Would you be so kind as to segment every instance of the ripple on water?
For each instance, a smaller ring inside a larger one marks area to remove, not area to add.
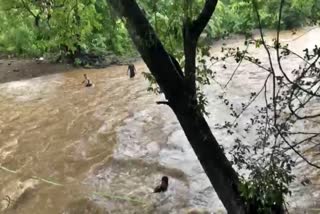
[[[44,77],[39,77],[31,79],[16,81],[5,83],[0,85],[0,94],[5,97],[14,99],[15,100],[19,102],[24,102],[38,100],[42,98],[44,94],[47,94],[55,91],[55,89],[63,84],[63,79],[61,74],[55,74],[57,75],[52,75]]]
[[[0,207],[0,211],[2,211],[6,210],[8,206],[15,207],[16,207],[25,201],[29,199],[30,199],[32,193],[39,183],[39,181],[34,179],[28,179],[24,181],[16,180],[12,180],[6,187],[1,190],[1,195],[4,196],[8,196],[9,201],[5,200],[1,200]]]
[[[140,159],[125,159],[127,160],[111,159],[107,166],[100,169],[94,169],[95,173],[85,181],[88,185],[93,186],[97,194],[93,196],[93,200],[102,205],[108,212],[115,213],[174,213],[179,210],[188,208],[188,190],[183,173],[178,170],[166,168],[156,163],[147,163]],[[158,194],[152,193],[155,186],[159,184],[162,174],[166,174],[170,176],[169,183],[169,188],[167,192]]]
[[[171,191],[167,193],[171,197],[178,197],[174,201],[168,201],[166,206],[170,207],[168,213],[184,213],[189,207],[204,208],[211,211],[223,211],[223,208],[201,167],[193,151],[180,127],[171,111],[165,108],[154,109],[153,106],[140,112],[135,113],[132,117],[125,120],[125,124],[118,129],[118,142],[115,148],[113,156],[116,160],[129,164],[131,162],[136,162],[152,168],[147,176],[142,170],[140,165],[134,166],[139,172],[134,175],[129,172],[133,169],[128,167],[128,173],[132,176],[137,176],[137,181],[136,186],[140,187],[144,185],[151,186],[163,175],[168,175],[166,171],[174,169],[181,174],[175,182],[170,182]],[[180,180],[187,184],[181,194],[181,187],[176,183]],[[185,206],[173,207],[178,204],[185,204]],[[170,179],[174,178],[175,174],[171,174]],[[179,197],[179,195],[184,195],[184,198]],[[146,177],[151,180],[146,181]],[[111,174],[109,170],[107,174]]]
[[[0,162],[1,160],[0,164],[3,161],[10,155],[16,151],[18,142],[18,139],[14,139],[5,143],[0,148]]]
[[[13,210],[14,214],[22,210],[28,213],[68,213],[72,214],[85,213],[105,213],[110,210],[114,213],[195,213],[201,211],[189,207],[202,208],[211,212],[216,211],[224,212],[221,203],[217,198],[195,155],[185,137],[174,115],[167,107],[149,104],[155,100],[154,95],[146,93],[147,83],[139,74],[134,80],[127,81],[125,73],[126,68],[122,66],[113,66],[104,70],[90,70],[90,77],[96,84],[94,88],[84,88],[79,84],[83,77],[84,70],[0,84],[0,133],[0,153],[6,162],[0,162],[19,170],[23,168],[25,175],[8,175],[4,173],[0,181],[1,194],[9,194],[16,198],[24,194],[18,191],[19,182],[30,182],[23,177],[31,175],[41,175],[66,184],[63,188],[58,189],[49,185],[36,185],[26,189],[27,201],[22,202],[19,210]],[[244,63],[228,87],[232,99],[239,103],[253,90],[260,89],[263,76],[261,72],[253,72],[256,68]],[[298,165],[297,170],[299,175],[312,175],[312,185],[304,187],[297,180],[294,184],[294,196],[291,201],[297,201],[296,207],[311,206],[319,195],[319,176],[316,170],[307,171],[305,165]],[[225,106],[218,98],[217,91],[222,90],[216,83],[204,88],[209,100],[208,110],[212,115],[207,119],[211,128],[218,122],[223,122],[230,118]],[[225,84],[238,64],[234,63],[222,71],[220,64],[212,69],[217,71],[217,81]],[[169,191],[164,194],[152,194],[152,189],[164,174],[170,177]],[[227,150],[232,147],[233,139],[222,131],[213,129],[214,134]],[[319,37],[319,30],[307,34],[308,46]],[[306,41],[302,37],[292,45],[298,50],[304,49]],[[256,49],[253,53],[265,59],[265,51]],[[288,58],[284,63],[290,69],[295,65]],[[19,139],[17,151],[12,139]],[[244,115],[244,120],[253,112],[249,108],[249,113]],[[244,125],[240,124],[236,132],[241,131]],[[127,200],[133,195],[138,201]],[[140,68],[146,70],[145,66],[139,63]],[[213,47],[212,51],[221,52]],[[35,189],[40,191],[33,195]],[[123,121],[129,114],[129,118]],[[91,190],[100,194],[94,194]]]

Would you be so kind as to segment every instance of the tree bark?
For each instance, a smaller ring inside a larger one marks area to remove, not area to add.
[[[203,116],[197,109],[195,103],[189,98],[195,94],[191,91],[185,78],[178,73],[176,67],[144,15],[141,11],[135,0],[107,0],[108,2],[125,22],[131,37],[146,64],[160,86],[163,90],[170,106],[176,115],[191,145],[201,164],[211,183],[225,207],[230,214],[238,213],[240,214],[245,213],[245,206],[238,191],[239,179],[237,174],[223,152]],[[195,51],[198,37],[206,25],[210,18],[216,4],[217,0],[207,0],[203,10],[197,19],[190,25],[195,34],[190,39],[194,38],[191,52],[194,59],[190,61],[190,66],[195,66]],[[190,54],[187,49],[186,54]]]
[[[197,43],[200,36],[210,19],[216,7],[218,0],[206,0],[205,4],[201,12],[197,18],[193,20],[187,15],[185,18],[183,26],[184,51],[185,57],[185,66],[186,80],[188,87],[190,95],[190,100],[191,98],[193,103],[197,103],[196,90],[197,89],[196,82],[196,53]]]
[[[187,18],[185,21],[183,28],[184,49],[185,61],[185,65],[186,83],[188,87],[190,96],[190,98],[194,104],[197,104],[196,89],[196,52],[197,42],[198,38],[193,34],[191,26],[191,22],[192,21]]]
[[[181,125],[187,138],[191,145],[211,183],[228,212],[232,214],[235,213],[245,213],[245,207],[238,190],[239,181],[238,176],[231,164],[226,157],[223,151],[215,138],[202,114],[195,109],[189,108],[187,109],[183,106],[189,106],[178,100],[179,103],[171,103],[171,106]]]

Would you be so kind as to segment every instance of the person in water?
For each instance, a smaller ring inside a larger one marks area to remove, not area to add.
[[[133,78],[135,76],[136,70],[134,65],[133,64],[129,64],[128,67],[127,73],[128,73],[129,78]]]
[[[93,85],[91,81],[88,79],[86,74],[84,74],[84,76],[85,80],[82,82],[85,86],[86,87],[91,87]]]
[[[167,176],[163,176],[161,180],[161,184],[157,186],[154,190],[154,193],[158,193],[167,191],[168,187],[168,178]]]

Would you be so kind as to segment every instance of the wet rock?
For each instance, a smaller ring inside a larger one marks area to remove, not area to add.
[[[5,211],[3,210],[10,209],[16,209],[21,205],[31,198],[33,197],[33,193],[36,187],[39,183],[39,181],[34,179],[27,179],[29,180],[21,181],[12,181],[6,188],[2,189],[1,194],[2,195],[6,196],[7,200],[1,202],[0,210]]]

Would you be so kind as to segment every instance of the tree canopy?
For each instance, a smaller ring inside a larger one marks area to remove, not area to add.
[[[120,55],[129,55],[136,54],[123,23],[114,16],[114,12],[104,0],[2,0],[0,4],[0,52],[25,56],[41,56],[45,54],[58,54],[61,49],[61,45],[65,45],[73,52],[76,48],[75,40],[84,51],[99,54],[110,52]],[[184,11],[188,11],[190,17],[197,16],[204,2],[203,0],[191,1],[185,5],[183,0],[163,0],[153,1],[139,0],[138,2],[144,10],[146,15],[169,52],[178,55],[182,48],[181,44],[182,34],[180,25],[185,15]],[[223,0],[218,2],[216,10],[205,31],[207,38],[220,38],[232,33],[249,33],[258,26],[254,18],[250,0]],[[290,0],[285,4],[281,28],[289,29],[317,22],[319,15],[320,3],[316,0]],[[262,27],[275,29],[277,21],[277,14],[273,12],[279,7],[278,0],[265,1],[259,0]]]

